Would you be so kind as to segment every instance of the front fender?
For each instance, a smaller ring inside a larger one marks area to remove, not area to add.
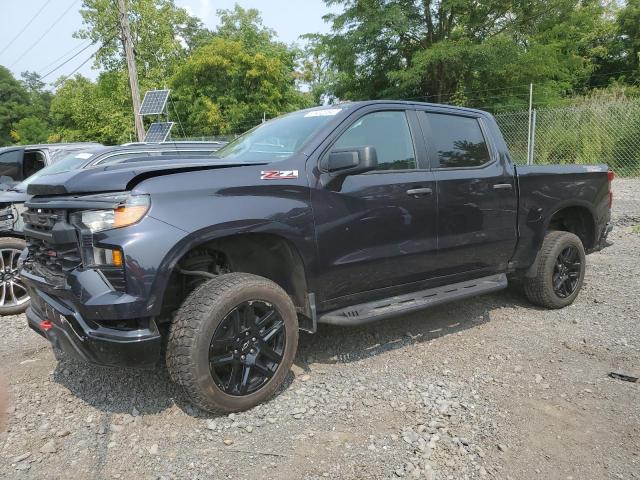
[[[158,262],[148,294],[152,315],[159,313],[170,276],[178,261],[190,250],[197,246],[217,239],[252,233],[272,234],[286,239],[298,252],[303,262],[307,276],[307,284],[311,289],[313,281],[308,272],[315,272],[315,233],[313,213],[310,202],[310,191],[305,177],[266,181],[261,179],[261,171],[268,167],[256,165],[233,168],[195,172],[187,172],[148,179],[136,186],[134,193],[150,194],[151,202],[149,216],[182,232],[179,240],[171,243],[169,248],[163,249],[162,261]],[[294,158],[279,163],[279,169],[300,169],[303,158]]]
[[[168,251],[159,265],[150,292],[149,302],[150,314],[155,315],[160,313],[163,298],[173,271],[182,257],[191,250],[199,246],[213,241],[246,234],[269,234],[282,238],[292,244],[300,256],[307,276],[307,284],[313,283],[313,278],[310,274],[314,267],[314,243],[313,238],[308,236],[305,231],[293,227],[284,223],[257,219],[231,222],[205,227],[186,235]]]

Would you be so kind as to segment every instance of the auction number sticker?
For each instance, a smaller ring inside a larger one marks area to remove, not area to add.
[[[312,117],[331,116],[334,116],[338,114],[342,109],[338,108],[334,109],[327,109],[315,110],[308,112],[303,116],[307,118]]]

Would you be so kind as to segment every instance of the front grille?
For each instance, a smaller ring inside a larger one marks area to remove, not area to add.
[[[25,226],[24,230],[27,241],[28,255],[24,267],[31,270],[36,274],[45,278],[47,282],[59,288],[66,287],[66,274],[76,268],[83,266],[81,250],[92,259],[93,239],[91,233],[83,233],[79,235],[75,227],[67,222],[66,210],[40,209],[29,208],[23,215]],[[126,288],[124,268],[119,267],[97,266],[115,290],[125,292]]]
[[[81,265],[81,258],[77,242],[77,237],[74,228],[66,222],[65,210],[41,209],[30,209],[23,213],[25,237],[27,241],[28,255],[24,268],[29,268],[57,287],[64,287],[66,273]]]
[[[43,266],[55,272],[65,273],[81,265],[81,260],[78,249],[76,244],[58,245],[54,246],[43,240],[30,238],[28,242],[29,256],[30,260],[34,261]]]
[[[34,230],[44,232],[50,232],[59,219],[64,216],[64,211],[49,209],[28,209],[23,215],[24,223]]]

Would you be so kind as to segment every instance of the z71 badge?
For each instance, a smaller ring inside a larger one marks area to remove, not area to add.
[[[282,171],[261,171],[261,180],[269,180],[290,179],[298,179],[298,170],[284,170]]]

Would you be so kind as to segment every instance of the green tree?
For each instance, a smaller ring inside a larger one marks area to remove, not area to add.
[[[11,136],[18,143],[25,144],[46,142],[51,132],[51,127],[49,114],[53,93],[45,88],[46,86],[38,73],[26,71],[21,74],[21,78],[20,82],[27,92],[29,99],[29,105],[25,113],[25,117],[15,124],[12,129]]]
[[[245,9],[236,3],[233,9],[222,9],[217,11],[220,20],[220,24],[215,33],[218,36],[230,39],[242,41],[247,49],[253,50],[257,49],[274,41],[276,34],[274,30],[264,26],[259,10],[253,9]]]
[[[51,134],[51,128],[49,122],[39,117],[30,116],[25,117],[13,124],[10,134],[14,142],[20,144],[30,144],[45,143],[48,141]]]
[[[242,132],[258,124],[264,116],[271,118],[286,112],[311,104],[311,97],[300,92],[297,86],[298,75],[295,69],[301,52],[276,40],[275,32],[263,25],[258,10],[244,9],[236,5],[234,10],[219,10],[220,24],[208,43],[198,49],[178,67],[171,81],[174,99],[180,113],[180,119],[184,121],[182,126],[188,135],[210,135]]]
[[[21,83],[15,79],[11,73],[7,68],[0,66],[0,146],[14,143],[10,133],[14,124],[27,115],[29,105],[29,95]]]
[[[309,104],[309,99],[295,88],[295,78],[292,68],[280,58],[260,53],[252,53],[239,41],[218,37],[199,49],[178,69],[171,82],[176,103],[179,108],[188,135],[210,135],[242,132],[258,124],[264,116],[271,118]]]
[[[528,82],[536,83],[537,101],[552,102],[584,85],[594,67],[593,57],[601,53],[597,47],[609,31],[606,27],[610,22],[605,7],[597,0],[551,0],[527,2],[448,0],[324,0],[329,7],[343,6],[343,12],[324,17],[333,25],[331,34],[312,36],[334,69],[333,78],[327,93],[346,99],[398,97],[422,99],[437,102],[459,102],[463,98],[469,105],[506,107],[525,104]]]
[[[143,87],[155,88],[163,85],[172,72],[178,61],[182,60],[195,45],[203,43],[203,37],[208,34],[201,21],[189,15],[185,9],[176,6],[174,0],[128,0],[127,4],[130,26],[140,81]],[[76,33],[75,37],[92,40],[100,46],[95,58],[95,65],[109,71],[123,70],[126,64],[120,31],[117,4],[112,0],[84,0],[83,7],[80,11],[85,27]]]
[[[627,5],[618,13],[617,20],[624,58],[627,62],[627,65],[632,72],[627,75],[637,82],[640,81],[640,0],[627,0]]]
[[[54,134],[53,138],[57,141],[97,141],[108,144],[116,144],[130,141],[134,136],[133,119],[131,113],[131,106],[126,75],[125,71],[103,72],[95,83],[80,75],[65,80],[57,85],[57,93],[51,104],[51,118],[54,125]]]
[[[338,81],[337,76],[337,72],[327,55],[322,41],[313,35],[308,35],[307,42],[300,68],[300,82],[307,88],[316,104],[321,104],[326,102],[331,103],[337,99],[332,95],[333,85]]]

